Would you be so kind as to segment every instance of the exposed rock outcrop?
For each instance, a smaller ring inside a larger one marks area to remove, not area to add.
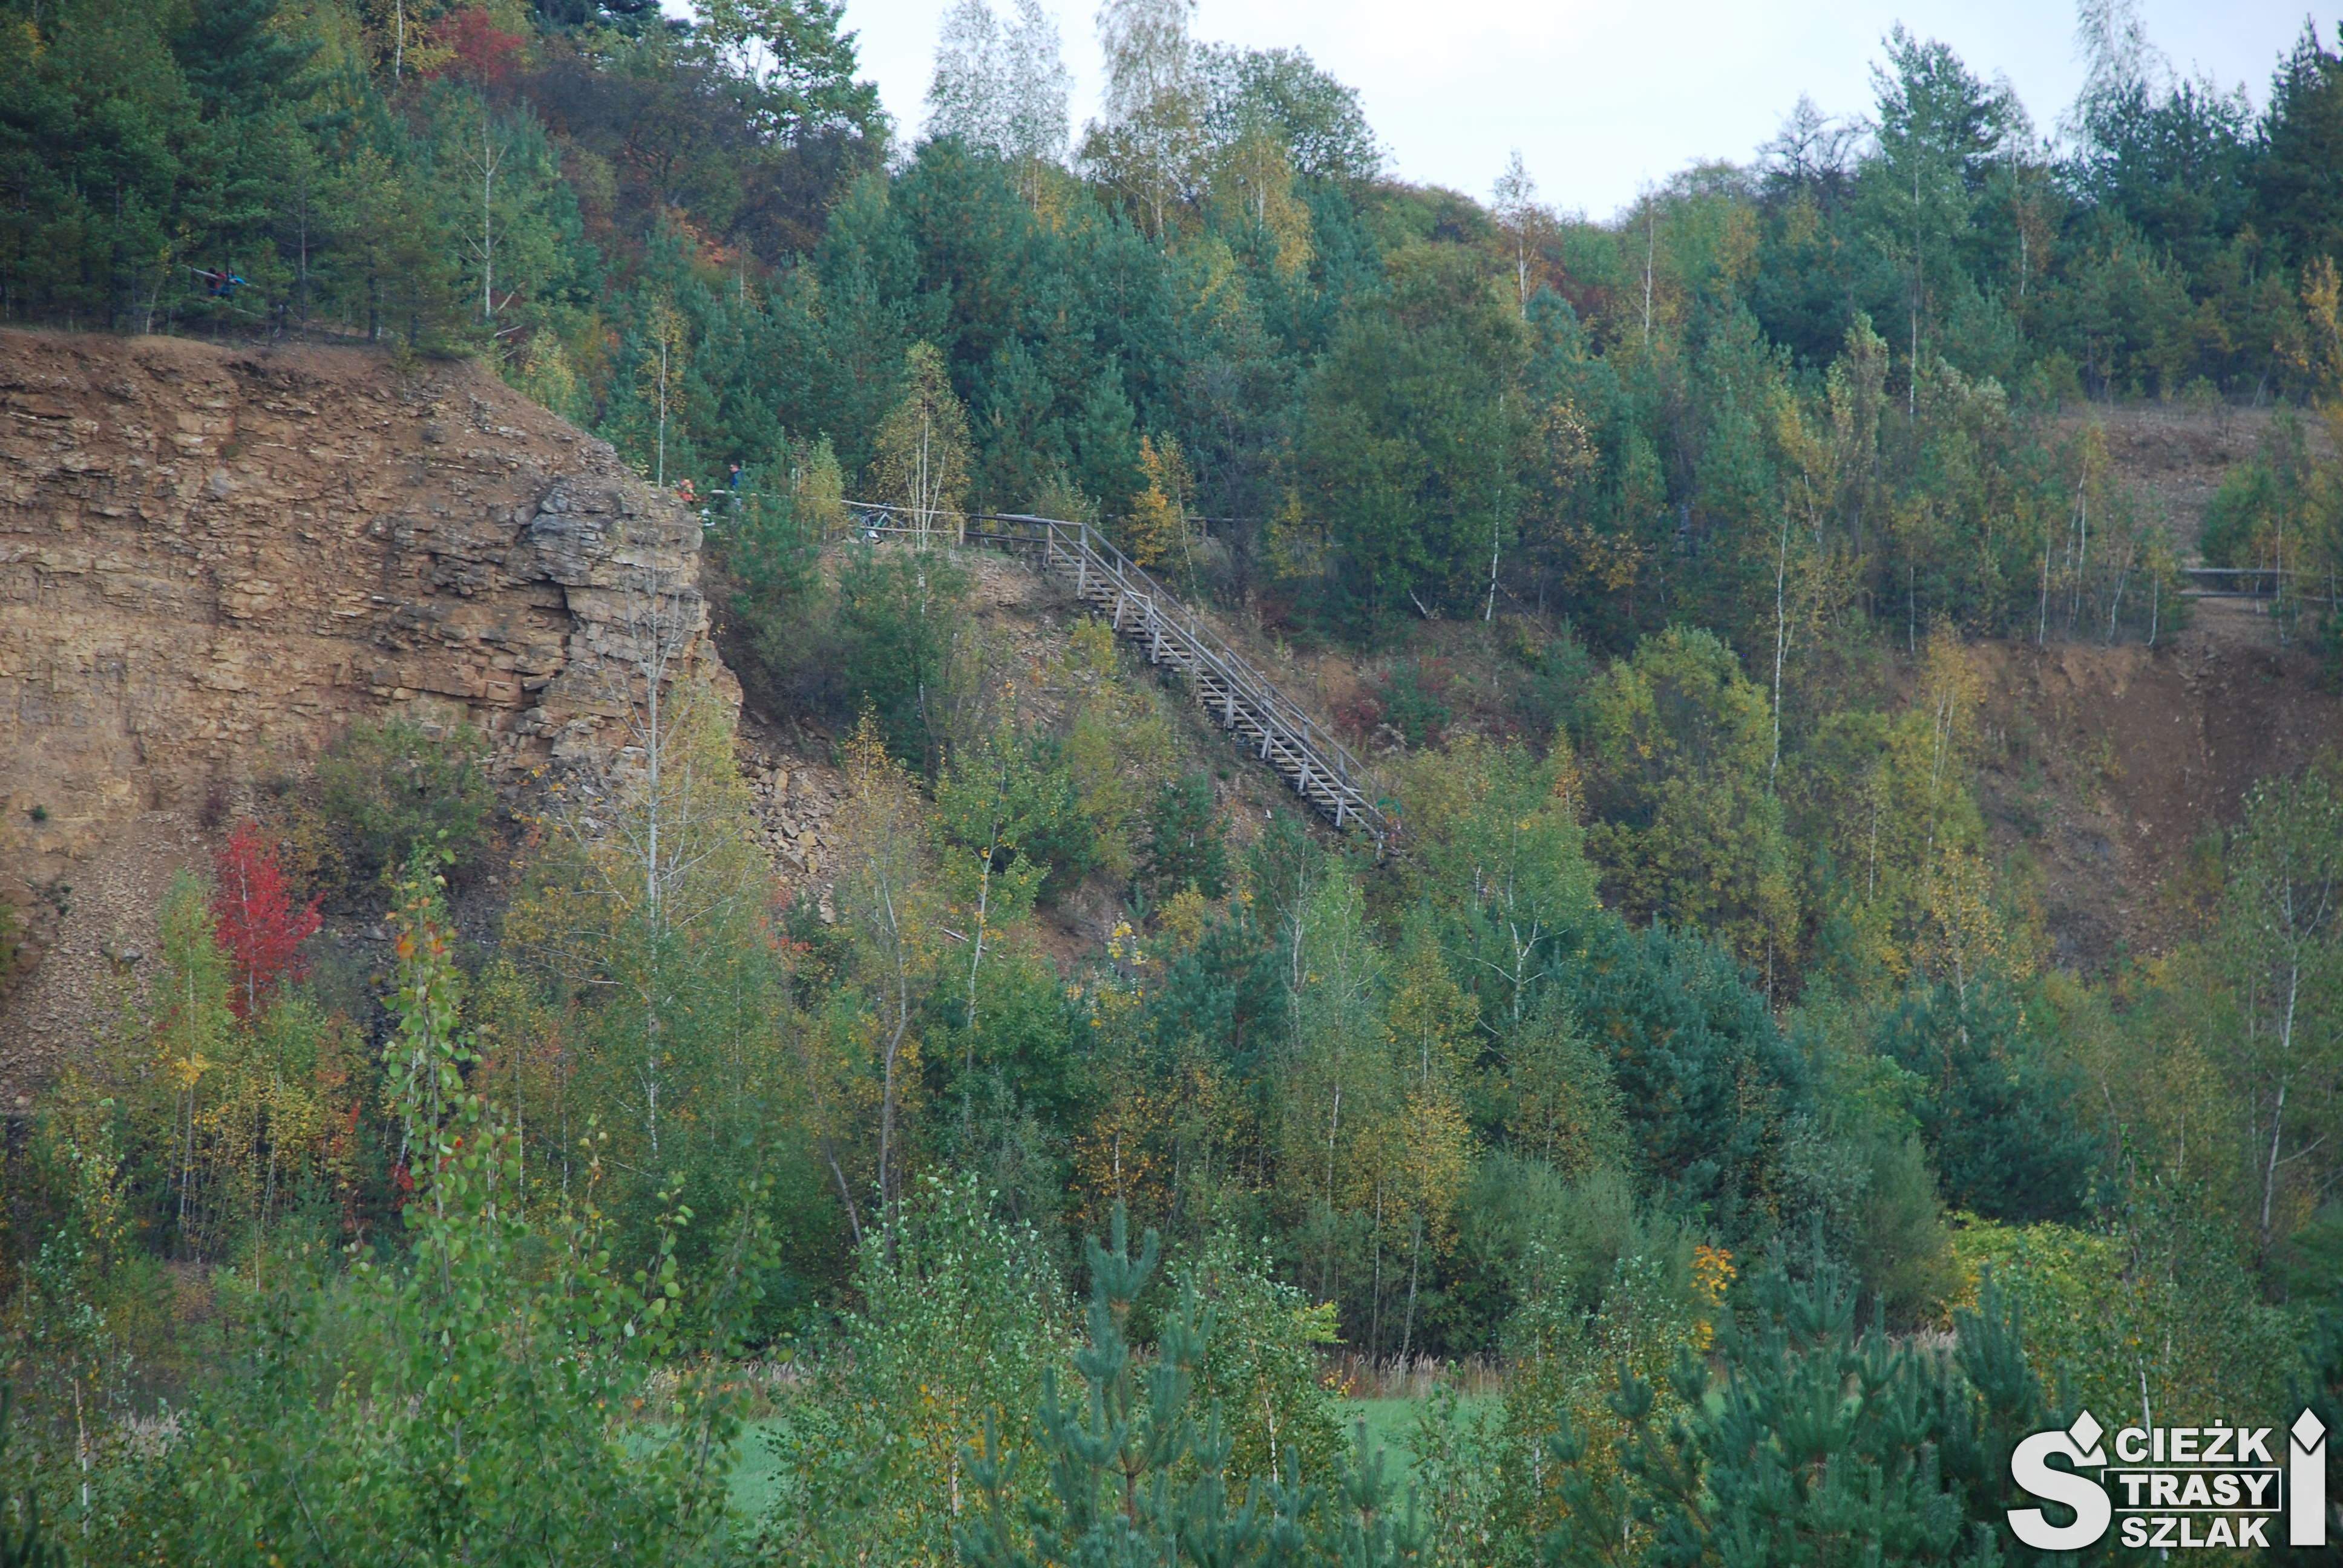
[[[311,347],[260,351],[166,339],[119,339],[0,332],[0,892],[25,912],[43,971],[0,1007],[0,1089],[7,1090],[75,1027],[49,971],[119,964],[102,951],[149,945],[148,879],[116,877],[145,845],[198,835],[263,779],[298,776],[355,715],[402,711],[428,726],[471,722],[493,738],[499,769],[606,768],[623,745],[623,697],[650,639],[663,644],[670,677],[703,670],[735,705],[739,691],[708,642],[698,519],[630,474],[611,451],[468,365],[433,364],[403,372],[373,352]]]

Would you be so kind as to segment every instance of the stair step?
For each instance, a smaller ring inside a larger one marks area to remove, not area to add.
[[[1041,541],[1041,572],[1065,584],[1075,600],[1113,626],[1121,639],[1141,650],[1151,665],[1185,673],[1196,700],[1214,722],[1312,807],[1339,823],[1358,822],[1374,831],[1377,816],[1347,772],[1328,759],[1252,688],[1260,678],[1240,657],[1190,630],[1192,624],[1177,600],[1151,589],[1141,594],[1118,586],[1117,576],[1124,569],[1088,548],[1087,537],[1063,525]],[[1071,549],[1061,541],[1068,536],[1077,542]]]

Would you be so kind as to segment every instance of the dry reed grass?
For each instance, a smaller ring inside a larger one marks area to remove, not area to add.
[[[1352,1351],[1341,1351],[1322,1358],[1322,1381],[1348,1399],[1421,1399],[1445,1385],[1470,1398],[1502,1394],[1505,1379],[1502,1364],[1495,1358],[1482,1357],[1445,1360],[1421,1353],[1404,1357],[1372,1358]]]

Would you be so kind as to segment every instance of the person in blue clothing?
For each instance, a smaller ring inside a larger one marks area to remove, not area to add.
[[[232,303],[235,290],[248,281],[227,269],[206,269],[191,268],[198,281],[206,286],[210,297]]]

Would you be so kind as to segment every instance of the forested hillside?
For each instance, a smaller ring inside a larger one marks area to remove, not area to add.
[[[2308,25],[2254,95],[2174,74],[2118,4],[2085,6],[2082,97],[2028,110],[1977,65],[1897,27],[1881,40],[1872,103],[1834,120],[1783,83],[1780,134],[1600,219],[1549,210],[1518,156],[1483,198],[1398,181],[1353,93],[1297,50],[1239,51],[1192,36],[1184,0],[1107,0],[1102,117],[1076,128],[1054,23],[962,0],[945,14],[924,126],[889,121],[829,0],[710,0],[686,24],[643,0],[0,0],[0,322],[361,354],[407,378],[472,357],[703,514],[719,636],[756,725],[808,754],[822,802],[742,769],[727,704],[612,588],[618,767],[496,782],[476,729],[390,694],[319,753],[231,769],[141,950],[90,1008],[93,1046],[11,1111],[0,1172],[0,1322],[14,1407],[0,1462],[0,1563],[29,1530],[68,1562],[1684,1563],[2037,1562],[2004,1527],[2010,1445],[2089,1406],[2107,1423],[2343,1422],[2343,55]],[[1096,619],[1015,632],[977,609],[964,520],[1001,511],[1089,521],[1206,613],[1373,759],[1393,831],[1378,853],[1275,798]],[[1353,1427],[1399,1370],[1434,1383],[1385,1454]],[[2215,453],[2178,484],[2139,456],[2153,420]],[[0,904],[64,910],[63,878]]]
[[[955,12],[924,137],[886,125],[834,7],[792,0],[713,5],[698,30],[659,25],[649,9],[158,4],[15,6],[6,73],[0,309],[15,319],[139,330],[331,332],[496,357],[515,382],[668,476],[788,475],[827,443],[860,489],[915,344],[933,347],[967,418],[969,501],[1131,515],[1152,490],[1215,519],[1216,567],[1276,618],[1365,637],[1391,612],[1483,613],[1495,597],[1568,614],[1606,651],[1674,619],[1713,626],[1752,649],[1772,638],[1777,576],[1801,630],[1865,616],[1981,631],[2146,636],[2157,581],[2188,547],[2114,494],[2090,440],[2045,438],[2028,416],[2086,397],[2313,402],[2338,375],[2338,56],[2308,31],[2278,65],[2264,106],[2170,73],[2116,28],[2055,146],[2023,107],[1937,44],[1891,35],[1864,116],[1829,121],[1802,100],[1749,163],[1690,169],[1610,223],[1543,210],[1531,170],[1508,171],[1492,200],[1391,184],[1353,95],[1294,51],[1247,55],[1193,41],[1145,6],[1108,9],[1109,119],[1071,140],[1055,31],[1039,12],[1005,25]],[[2222,563],[2324,565],[2325,535],[2242,493],[2214,543]],[[2267,478],[2291,498],[2301,481],[2280,440]]]

